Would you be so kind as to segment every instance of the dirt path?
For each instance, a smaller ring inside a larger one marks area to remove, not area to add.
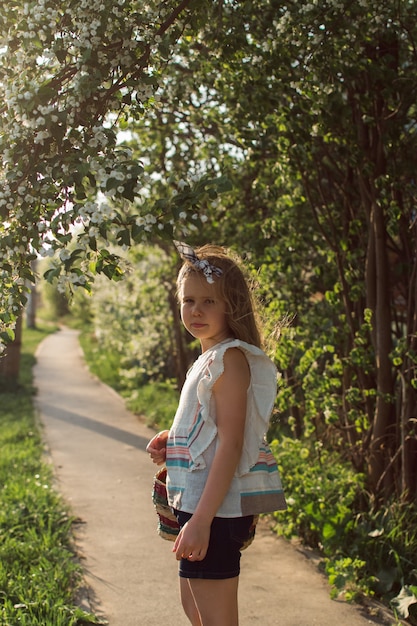
[[[160,539],[156,533],[156,519],[150,498],[150,492],[154,468],[144,449],[153,432],[126,410],[119,396],[90,375],[83,361],[75,331],[65,329],[46,338],[38,348],[35,370],[38,410],[60,490],[80,522],[76,526],[76,537],[85,570],[85,586],[83,602],[97,614],[105,616],[111,626],[184,626],[188,624],[180,607],[177,591],[178,584],[176,562],[169,543]],[[292,546],[276,537],[263,524],[254,543],[242,556],[242,571],[240,583],[240,625],[285,626],[360,626],[388,623],[381,618],[371,619],[361,608],[330,600],[328,584],[312,562]]]

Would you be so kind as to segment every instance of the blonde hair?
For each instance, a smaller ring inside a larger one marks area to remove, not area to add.
[[[249,285],[250,281],[246,277],[241,261],[235,254],[223,247],[207,244],[195,250],[197,257],[201,260],[206,260],[212,265],[222,270],[221,276],[214,276],[214,285],[217,296],[226,303],[226,314],[229,328],[233,337],[261,348],[262,341],[255,299],[252,291]],[[191,261],[185,259],[177,278],[177,295],[180,291],[182,284],[188,274],[192,272],[201,274],[203,280],[206,280],[200,269],[195,267]]]

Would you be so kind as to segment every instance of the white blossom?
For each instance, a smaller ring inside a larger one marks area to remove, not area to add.
[[[64,261],[68,260],[71,256],[71,252],[70,251],[66,249],[62,249],[61,251],[60,249],[59,256],[60,260],[64,262]]]
[[[77,270],[58,280],[59,290],[91,282],[92,276],[80,273],[79,266],[87,267],[95,252],[90,249],[90,238],[100,239],[100,231],[115,232],[115,217],[121,209],[119,196],[125,194],[125,183],[130,183],[138,196],[133,209],[144,213],[130,220],[150,234],[162,230],[172,219],[170,211],[157,217],[150,209],[144,210],[148,196],[144,187],[152,182],[144,173],[139,178],[133,150],[116,145],[117,119],[124,107],[118,96],[130,93],[139,100],[152,102],[157,86],[151,79],[159,74],[166,62],[157,48],[166,36],[158,33],[174,5],[151,1],[140,4],[140,20],[132,20],[132,2],[117,0],[111,5],[104,0],[81,0],[73,7],[63,3],[51,3],[47,0],[23,1],[18,20],[25,25],[24,31],[19,31],[19,23],[4,25],[0,37],[5,37],[4,28],[15,27],[18,38],[24,38],[23,45],[10,52],[6,48],[2,56],[5,68],[2,86],[3,92],[2,138],[7,137],[7,145],[2,145],[2,170],[0,174],[0,208],[5,217],[0,228],[0,261],[17,274],[14,283],[1,279],[0,298],[2,304],[11,297],[9,310],[21,307],[12,289],[23,285],[20,273],[35,244],[41,257],[55,258],[57,265],[69,266],[76,256],[61,244],[63,235],[73,232],[83,259],[77,261]],[[153,49],[141,77],[137,73],[139,55]],[[112,86],[123,85],[119,94],[109,97]],[[184,178],[176,186],[181,192],[190,185]],[[185,221],[188,215],[185,206],[181,219]],[[136,82],[126,87],[133,74]]]

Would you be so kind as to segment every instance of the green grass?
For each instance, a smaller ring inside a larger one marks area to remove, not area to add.
[[[79,341],[83,351],[85,359],[91,372],[103,382],[113,388],[118,392],[122,391],[122,387],[119,376],[120,362],[120,357],[117,353],[103,352],[100,348],[97,341],[88,327],[82,329],[79,337]]]
[[[159,429],[170,429],[178,404],[179,398],[179,394],[174,384],[168,382],[150,382],[143,385],[136,391],[131,394],[126,403],[129,409],[139,415],[143,416],[147,425],[155,427]]]
[[[96,617],[86,613],[76,606],[74,598],[77,589],[82,580],[82,571],[72,548],[71,517],[64,502],[52,486],[53,478],[51,468],[43,459],[43,446],[33,407],[33,393],[32,368],[35,362],[34,354],[38,344],[52,329],[25,330],[23,336],[19,385],[10,391],[3,385],[0,396],[0,625],[5,626],[78,626],[101,623]]]

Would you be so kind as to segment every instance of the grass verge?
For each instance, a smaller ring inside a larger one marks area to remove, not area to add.
[[[35,351],[39,343],[51,330],[41,328],[34,330],[24,329],[19,384],[16,389],[10,390],[3,386],[0,393],[0,622],[1,626],[82,626],[102,623],[93,615],[85,612],[74,604],[75,592],[82,581],[82,570],[76,559],[72,547],[71,516],[64,502],[52,486],[53,478],[51,467],[43,459],[43,445],[33,406],[34,389],[32,375],[32,368],[35,362]]]

